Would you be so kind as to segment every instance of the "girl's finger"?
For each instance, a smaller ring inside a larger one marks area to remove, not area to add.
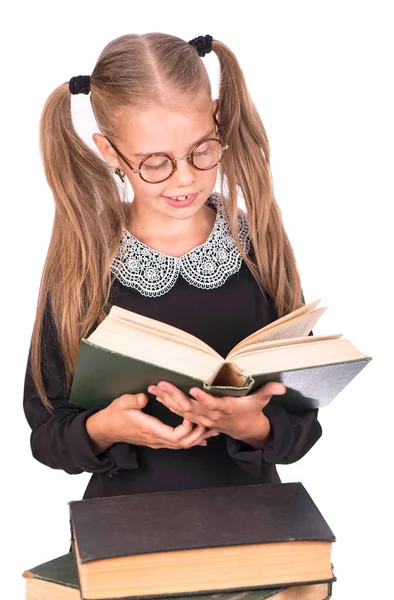
[[[277,382],[269,382],[261,388],[255,392],[254,396],[257,397],[261,396],[262,397],[269,397],[269,398],[273,395],[282,395],[286,392],[286,388],[283,383]]]
[[[192,402],[192,412],[195,414],[202,414],[212,416],[216,413],[224,415],[230,415],[236,402],[234,398],[225,396],[221,397],[215,397],[198,388],[192,388],[189,392],[194,399]]]
[[[266,385],[266,388],[267,388],[268,388],[268,394],[271,395],[282,395],[286,392],[286,388],[283,383],[277,382],[271,382]],[[267,389],[266,389],[266,390],[267,393]]]
[[[177,414],[183,414],[186,412],[191,410],[191,401],[182,391],[175,386],[166,382],[161,382],[156,386],[149,386],[149,392],[155,394],[158,401],[164,404],[170,409]]]
[[[210,417],[204,414],[188,413],[186,413],[185,417],[191,420],[194,424],[203,426],[204,427],[208,429],[210,429],[215,426],[215,425],[210,418]]]
[[[193,429],[191,434],[182,439],[181,441],[186,447],[190,447],[194,445],[197,445],[205,441],[206,437],[206,428],[202,426],[198,425]]]
[[[172,443],[177,444],[193,432],[193,424],[189,419],[184,419],[182,423],[178,426],[172,430],[171,440],[167,440]]]
[[[220,432],[214,432],[210,431],[209,433],[203,435],[200,440],[198,440],[194,445],[208,446],[208,440],[213,437],[218,437],[220,434]]]
[[[150,419],[149,423],[152,427],[151,434],[156,440],[158,442],[167,446],[174,443],[186,435],[189,435],[193,429],[193,424],[190,420],[184,419],[180,425],[174,428],[163,423],[160,420],[148,415],[143,415]]]
[[[179,441],[187,443],[191,443],[203,436],[206,431],[205,427],[201,425],[195,425],[191,432],[190,432]]]
[[[220,399],[212,396],[206,392],[198,388],[193,388],[189,390],[189,394],[198,402],[193,402],[193,408],[198,410],[198,404],[210,410],[220,410]]]

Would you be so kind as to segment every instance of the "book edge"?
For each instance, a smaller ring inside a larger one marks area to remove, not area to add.
[[[369,356],[364,356],[366,357],[352,359],[343,361],[338,361],[331,363],[326,363],[317,365],[298,367],[294,369],[290,369],[275,371],[256,373],[252,373],[251,377],[255,378],[260,376],[271,375],[282,373],[288,373],[297,371],[301,371],[326,367],[331,366],[347,364],[354,364],[360,362],[365,362],[366,364],[373,360],[373,358]]]
[[[164,594],[129,596],[115,599],[113,598],[103,598],[99,600],[147,600],[176,598],[180,598],[194,596],[215,596],[219,594],[242,593],[242,592],[258,590],[278,590],[278,593],[293,587],[300,587],[308,585],[312,585],[327,584],[327,594],[330,593],[330,587],[336,581],[336,577],[334,575],[328,579],[299,582],[290,582],[286,584],[259,586],[228,588],[223,588],[212,590],[197,592],[195,591],[191,592]],[[83,596],[81,596],[81,600],[85,600]],[[329,598],[332,596],[328,595],[325,598]],[[220,597],[214,600],[221,600]],[[227,600],[236,600],[231,598]],[[276,598],[273,594],[272,598]],[[269,596],[266,600],[270,600]],[[326,600],[324,597],[322,600]]]

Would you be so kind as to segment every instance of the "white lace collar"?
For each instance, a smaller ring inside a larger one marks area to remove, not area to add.
[[[218,193],[214,192],[205,203],[216,210],[216,220],[211,233],[205,243],[193,249],[181,257],[173,257],[157,251],[144,244],[137,239],[127,230],[123,229],[117,253],[111,265],[111,270],[122,284],[135,289],[143,295],[149,297],[156,297],[166,294],[175,284],[180,274],[190,284],[198,288],[209,289],[219,287],[225,283],[229,276],[239,271],[242,263],[242,258],[233,239],[227,219],[223,202],[224,198]],[[248,254],[250,247],[250,236],[246,212],[238,208],[238,232],[243,250]]]

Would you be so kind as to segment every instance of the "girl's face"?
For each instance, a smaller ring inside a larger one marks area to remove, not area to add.
[[[121,134],[116,140],[111,140],[132,166],[136,169],[144,157],[152,153],[165,153],[175,158],[183,157],[188,154],[196,143],[205,138],[210,137],[216,138],[216,130],[213,116],[217,106],[217,100],[212,103],[196,104],[179,109],[174,109],[152,106],[142,112],[123,114]],[[139,214],[155,216],[161,215],[177,219],[186,219],[191,217],[202,207],[214,188],[217,176],[217,166],[207,171],[196,170],[187,160],[176,161],[177,169],[166,181],[153,184],[143,181],[139,174],[134,173],[118,156],[105,137],[99,134],[94,134],[93,138],[101,153],[109,165],[114,168],[120,167],[125,171],[134,192],[134,204]],[[190,194],[197,194],[192,203],[175,204],[167,199]]]

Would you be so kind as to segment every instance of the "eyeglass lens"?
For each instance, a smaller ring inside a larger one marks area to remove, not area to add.
[[[205,140],[198,145],[194,150],[192,154],[192,163],[197,169],[204,170],[208,170],[216,166],[221,160],[223,152],[221,143],[217,140]],[[156,183],[164,180],[170,176],[172,172],[172,162],[165,155],[157,154],[144,161],[140,168],[143,179],[149,182]]]

